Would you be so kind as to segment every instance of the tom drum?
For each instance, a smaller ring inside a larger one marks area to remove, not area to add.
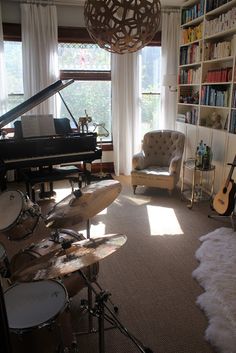
[[[0,196],[0,208],[1,212],[0,227],[0,232],[4,233],[10,240],[20,240],[26,237],[30,234],[32,234],[38,222],[40,214],[40,209],[38,205],[33,203],[25,194],[18,190],[14,190],[12,191],[7,191],[3,192]]]

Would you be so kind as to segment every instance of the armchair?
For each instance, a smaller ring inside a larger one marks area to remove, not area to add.
[[[185,135],[181,132],[169,130],[158,130],[149,132],[144,135],[141,151],[133,156],[132,162],[133,168],[131,172],[131,182],[134,194],[138,185],[153,187],[163,188],[168,190],[170,194],[175,187],[179,179],[180,172],[183,152],[184,150]]]

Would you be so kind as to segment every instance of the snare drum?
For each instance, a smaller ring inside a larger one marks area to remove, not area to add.
[[[75,239],[73,235],[66,233],[61,232],[57,236],[57,241],[54,240],[54,238],[50,239],[50,238],[45,239],[38,243],[32,245],[26,248],[13,256],[10,263],[10,267],[12,275],[17,271],[28,265],[29,267],[31,261],[53,252],[62,246],[57,242],[68,241],[78,241],[78,238]],[[70,298],[77,294],[81,290],[86,286],[85,280],[76,272],[70,273],[72,274],[67,275],[62,278],[63,283],[67,290],[68,294]],[[86,276],[89,276],[89,280],[92,282],[96,281],[99,269],[99,263],[95,263],[89,267],[82,269]],[[85,238],[80,234],[80,240],[83,240]]]
[[[61,352],[65,345],[64,338],[63,315],[68,307],[68,298],[66,290],[60,282],[53,280],[45,280],[47,281],[30,282],[17,284],[10,287],[6,290],[4,294],[12,347],[14,353],[40,353],[44,352],[51,353]]]
[[[7,191],[3,192],[0,196],[0,208],[1,212],[0,227],[0,232],[4,233],[10,240],[20,240],[24,238],[33,232],[38,222],[40,214],[40,209],[38,205],[31,202],[27,195],[24,195],[21,191],[15,190],[13,191]]]

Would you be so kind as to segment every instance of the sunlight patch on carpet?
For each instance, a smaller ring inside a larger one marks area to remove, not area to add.
[[[106,230],[106,226],[103,222],[99,222],[95,224],[91,224],[90,228],[90,232],[91,238],[94,237],[101,236],[105,234]],[[83,234],[86,239],[87,235],[87,231],[84,227],[84,229],[80,229],[79,232]]]
[[[173,208],[169,208],[157,206],[147,205],[147,211],[150,228],[150,232],[151,236],[177,235],[183,234],[183,232],[176,216]]]
[[[135,205],[141,206],[150,203],[151,199],[151,198],[146,196],[144,197],[139,196],[137,199],[136,194],[134,197],[130,196],[125,196],[126,199]]]
[[[65,188],[55,187],[54,190],[56,193],[55,198],[55,202],[57,203],[59,202],[67,196],[71,194],[72,190],[71,192],[71,187]]]
[[[222,353],[236,353],[236,233],[230,228],[226,228],[222,227],[200,238],[202,244],[195,254],[200,263],[198,267],[193,273],[193,277],[198,280],[199,284],[204,288],[205,292],[197,298],[197,304],[206,314],[209,320],[209,325],[205,333],[206,339]]]

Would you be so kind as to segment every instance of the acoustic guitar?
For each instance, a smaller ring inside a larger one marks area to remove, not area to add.
[[[236,189],[236,185],[232,179],[232,175],[235,167],[236,165],[236,155],[235,155],[233,163],[231,163],[227,165],[231,165],[230,171],[226,181],[225,183],[220,190],[216,195],[214,198],[213,203],[213,207],[216,212],[221,215],[230,215],[232,212],[235,206],[235,198],[234,200]]]

